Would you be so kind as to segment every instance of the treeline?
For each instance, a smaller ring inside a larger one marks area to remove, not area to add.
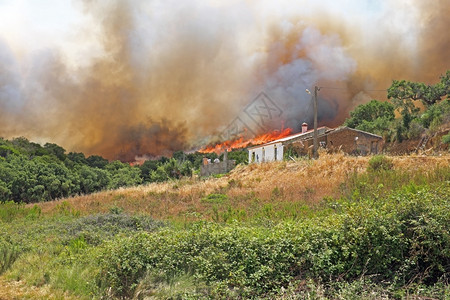
[[[52,143],[47,143],[43,146],[21,137],[10,140],[0,138],[0,202],[10,201],[30,203],[51,200],[81,194],[87,194],[103,190],[136,185],[151,182],[160,182],[185,176],[190,176],[200,168],[204,156],[213,159],[217,158],[216,153],[208,154],[175,152],[172,158],[163,157],[158,160],[150,160],[139,166],[134,166],[118,161],[109,161],[101,156],[95,155],[87,157],[82,153],[71,152],[66,154],[66,150],[60,146]],[[242,153],[230,153],[230,159],[238,158],[238,162],[243,162],[243,150]]]
[[[346,126],[373,133],[383,136],[387,142],[402,141],[408,139],[414,139],[419,137],[425,133],[435,133],[442,124],[450,123],[450,70],[448,70],[445,75],[441,76],[439,82],[434,85],[428,85],[418,82],[412,82],[404,80],[394,80],[392,84],[387,91],[387,96],[390,102],[382,102],[377,100],[373,100],[368,103],[357,106],[350,114],[350,118],[345,121]],[[450,143],[450,135],[443,137],[443,143]],[[418,102],[422,103],[424,109],[418,108]],[[395,111],[399,116],[397,119],[395,113]]]
[[[193,172],[197,172],[202,164],[204,157],[213,160],[219,158],[222,162],[223,158],[223,153],[219,156],[215,153],[207,153],[205,154],[197,152],[191,153],[185,153],[182,151],[176,151],[171,159],[163,157],[158,160],[147,160],[139,167],[142,173],[143,182],[162,182],[173,178],[178,179],[184,176],[191,176]],[[237,164],[243,163],[244,164],[248,163],[248,154],[246,150],[236,150],[228,153],[228,159],[235,160]]]

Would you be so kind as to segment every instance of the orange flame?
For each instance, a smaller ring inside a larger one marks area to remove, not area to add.
[[[263,134],[251,139],[246,140],[242,137],[237,139],[226,141],[218,144],[212,145],[207,146],[199,151],[201,153],[210,153],[214,152],[219,153],[225,150],[230,151],[234,149],[240,149],[245,148],[252,145],[258,145],[270,142],[279,139],[283,138],[292,134],[292,128],[287,128],[281,131],[277,130],[267,133]]]

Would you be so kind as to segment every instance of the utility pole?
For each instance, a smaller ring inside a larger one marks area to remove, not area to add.
[[[320,88],[319,86],[315,86],[313,98],[314,118],[314,123],[313,142],[313,158],[316,159],[318,158],[318,140],[317,121],[317,116],[318,112],[317,103],[317,95],[319,90],[320,92]],[[312,94],[311,93],[307,88],[306,91],[308,94]]]
[[[318,113],[317,96],[318,92],[320,89],[320,87],[316,86],[315,85],[314,96],[314,105],[313,103],[314,111],[314,121],[313,146],[313,158],[316,159],[318,158],[318,143],[317,118]]]

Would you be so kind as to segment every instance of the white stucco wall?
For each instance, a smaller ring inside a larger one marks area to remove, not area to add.
[[[260,162],[279,161],[283,160],[283,147],[282,143],[277,143],[273,144],[267,145],[262,145],[259,147],[257,147],[249,149],[249,163]],[[276,158],[275,156],[275,152],[276,152]],[[275,147],[277,150],[275,151]]]

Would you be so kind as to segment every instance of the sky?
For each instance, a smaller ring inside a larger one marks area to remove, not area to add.
[[[0,136],[7,138],[24,136],[33,141],[57,143],[69,151],[78,151],[131,162],[138,157],[156,157],[180,150],[193,150],[236,133],[255,134],[289,127],[298,132],[300,123],[311,122],[311,96],[304,91],[318,85],[324,87],[319,94],[319,125],[339,126],[356,105],[375,99],[385,100],[385,91],[394,79],[404,79],[434,84],[450,66],[449,44],[450,0],[421,1],[417,0],[319,0],[315,1],[221,0],[141,0],[0,0]]]

